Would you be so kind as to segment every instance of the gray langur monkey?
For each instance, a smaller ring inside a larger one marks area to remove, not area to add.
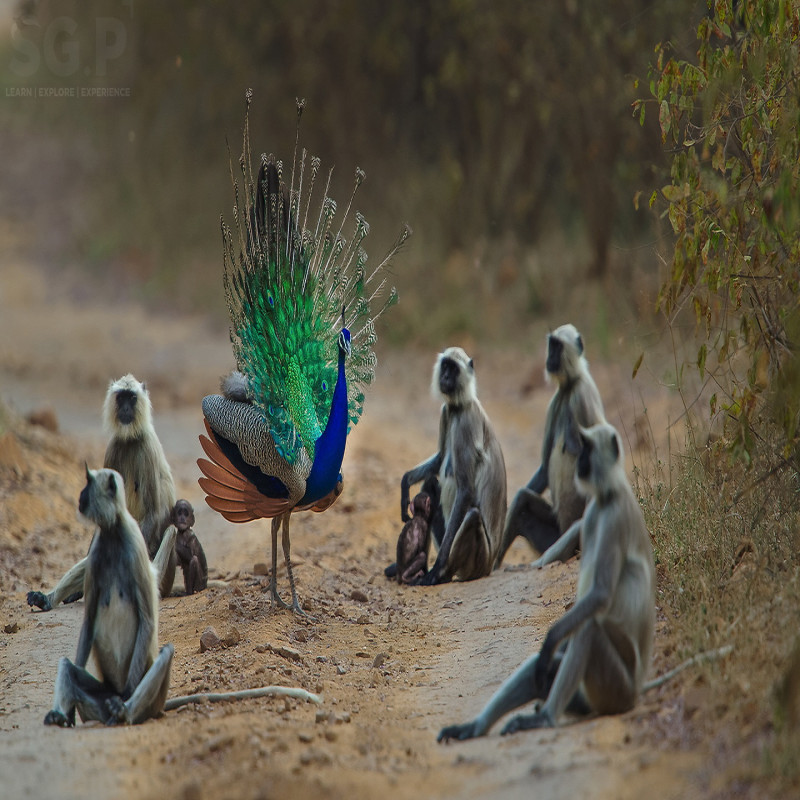
[[[125,484],[125,497],[128,509],[138,524],[157,571],[159,590],[162,597],[168,596],[173,587],[176,565],[174,546],[176,531],[170,524],[175,503],[175,488],[170,468],[152,422],[152,405],[145,385],[129,374],[110,383],[103,406],[103,426],[111,436],[104,458],[104,468],[113,469],[122,474]],[[32,591],[27,594],[27,603],[47,612],[61,603],[79,599],[82,595],[86,558],[71,567],[50,593]]]
[[[455,577],[466,580],[484,577],[492,571],[500,544],[506,511],[506,473],[502,450],[487,415],[477,397],[473,362],[461,348],[450,347],[438,356],[433,373],[432,390],[443,397],[440,421],[438,450],[434,455],[404,474],[401,483],[401,517],[408,522],[409,487],[432,476],[438,479],[445,528],[432,569],[417,579],[416,584],[433,585],[449,581]]]
[[[59,661],[52,708],[43,720],[46,725],[74,726],[76,709],[83,721],[96,720],[106,724],[139,723],[163,713],[169,685],[170,669],[174,651],[171,643],[158,648],[158,593],[155,574],[139,527],[126,506],[124,480],[118,472],[108,469],[92,471],[86,467],[87,483],[80,495],[79,512],[97,525],[84,570],[85,611],[74,664],[66,656]],[[94,657],[98,678],[87,671],[85,666],[91,653]]]
[[[110,384],[103,407],[104,426],[111,437],[105,455],[104,466],[119,471],[126,481],[126,501],[129,510],[138,523],[146,543],[151,560],[155,557],[170,523],[175,502],[175,488],[170,468],[152,422],[152,405],[145,385],[129,374]]]
[[[518,490],[510,506],[496,565],[499,566],[513,540],[521,534],[537,552],[544,553],[583,513],[587,500],[577,489],[574,478],[576,461],[580,452],[579,427],[587,428],[605,421],[603,404],[585,359],[582,337],[573,325],[565,323],[547,336],[546,378],[558,385],[548,407],[543,440],[541,464],[527,485]],[[551,503],[541,496],[549,488]],[[565,551],[562,558],[567,559],[574,553]]]
[[[655,621],[655,568],[650,538],[640,507],[627,480],[618,432],[606,422],[578,432],[582,447],[576,467],[576,481],[590,499],[582,519],[573,524],[566,535],[580,539],[581,555],[576,602],[549,630],[539,653],[530,657],[503,683],[477,717],[469,723],[444,727],[437,741],[462,740],[485,735],[494,723],[506,713],[538,698],[545,701],[534,713],[514,716],[503,728],[502,735],[526,729],[556,726],[563,712],[614,714],[631,710],[643,688],[643,681],[651,661]]]

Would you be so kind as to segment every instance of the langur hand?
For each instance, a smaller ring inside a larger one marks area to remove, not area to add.
[[[532,714],[523,714],[514,716],[501,730],[501,735],[505,736],[523,730],[527,730],[543,728],[554,727],[554,723],[546,713],[539,711]]]
[[[485,735],[478,730],[477,722],[473,720],[471,722],[459,725],[448,726],[442,729],[437,737],[437,742],[442,743],[447,743],[452,740],[463,741]]]
[[[128,714],[128,710],[122,698],[114,694],[106,700],[106,708],[109,713],[109,717],[106,723],[108,725],[129,724],[130,720]]]
[[[75,723],[74,715],[71,719],[60,711],[56,710],[50,710],[47,714],[44,720],[44,725],[57,725],[61,727],[74,727]]]

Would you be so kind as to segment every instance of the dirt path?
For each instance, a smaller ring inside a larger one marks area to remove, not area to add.
[[[545,631],[572,599],[577,563],[531,571],[527,545],[514,544],[506,568],[481,581],[422,590],[396,586],[382,577],[399,532],[398,485],[401,472],[433,451],[438,411],[426,388],[434,353],[382,353],[377,382],[369,394],[364,418],[349,439],[344,466],[345,494],[327,513],[298,515],[292,520],[292,545],[300,598],[318,621],[309,624],[270,610],[256,564],[269,561],[268,522],[231,526],[205,507],[197,482],[199,400],[231,365],[226,332],[198,319],[155,320],[136,308],[108,309],[61,299],[34,273],[5,267],[0,297],[0,400],[22,415],[44,406],[56,407],[63,435],[17,423],[14,453],[0,451],[0,631],[0,672],[0,782],[8,798],[226,797],[375,798],[391,790],[394,797],[530,797],[591,797],[686,796],[703,755],[655,751],[645,731],[659,709],[658,697],[649,697],[631,714],[501,739],[496,731],[484,739],[443,748],[434,741],[440,726],[472,717],[508,673],[538,646]],[[171,695],[276,684],[302,687],[322,695],[321,707],[292,700],[268,699],[186,708],[136,728],[111,730],[92,724],[67,731],[44,728],[58,657],[74,653],[83,610],[81,602],[42,615],[28,612],[25,590],[51,584],[87,548],[90,533],[74,511],[83,461],[100,465],[104,446],[98,411],[109,379],[130,371],[149,383],[158,431],[174,471],[179,493],[195,505],[199,534],[213,574],[229,581],[226,587],[162,601],[160,639],[176,644]],[[542,384],[524,399],[520,394],[519,354],[476,353],[479,390],[505,449],[511,491],[529,478],[538,454],[537,427],[550,393]],[[592,365],[608,406],[627,409],[630,395],[614,369]],[[200,653],[199,637],[211,625],[225,642],[221,648]],[[525,356],[526,371],[536,373],[538,357]]]

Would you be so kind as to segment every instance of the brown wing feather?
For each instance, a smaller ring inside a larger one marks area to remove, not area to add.
[[[236,468],[223,452],[215,440],[213,431],[206,420],[204,420],[209,437],[199,436],[202,448],[210,460],[198,459],[197,464],[205,477],[199,479],[200,486],[206,493],[206,503],[230,522],[246,522],[260,518],[271,518],[287,512],[291,506],[286,498],[267,498]]]
[[[228,521],[235,523],[243,523],[252,521],[261,518],[261,514],[257,514],[243,507],[242,510],[232,511],[228,511],[217,507],[216,498],[208,494],[205,499],[210,508],[216,511]]]
[[[214,432],[210,427],[208,421],[204,420],[205,425],[208,437],[200,435],[199,439],[202,447],[207,456],[215,463],[223,469],[234,475],[241,476],[239,471],[227,457],[217,443]]]
[[[205,492],[226,500],[240,500],[242,494],[246,487],[240,488],[234,488],[229,485],[207,477],[202,477],[198,479],[199,485]],[[206,471],[201,467],[204,472]]]
[[[234,492],[239,492],[246,491],[251,484],[246,478],[239,473],[232,473],[215,463],[202,458],[197,460],[198,465],[206,479],[227,487]]]

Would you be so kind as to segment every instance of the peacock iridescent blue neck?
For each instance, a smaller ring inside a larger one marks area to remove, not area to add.
[[[347,384],[344,365],[345,353],[340,346],[338,357],[338,373],[329,416],[325,429],[315,443],[315,455],[311,471],[307,479],[305,495],[297,504],[301,506],[315,502],[328,495],[335,487],[339,477],[345,449],[349,421],[347,389]]]

